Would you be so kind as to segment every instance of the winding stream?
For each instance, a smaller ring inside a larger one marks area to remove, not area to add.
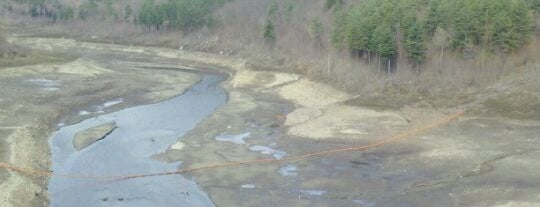
[[[153,104],[128,108],[114,113],[106,114],[89,119],[74,125],[63,127],[53,135],[49,142],[52,153],[52,170],[58,174],[99,175],[108,176],[132,174],[143,174],[176,170],[181,163],[166,163],[153,160],[150,156],[164,151],[181,136],[210,114],[227,99],[227,95],[219,83],[223,80],[223,76],[205,74],[201,81],[190,88],[183,94],[171,99]],[[48,186],[50,206],[128,206],[132,207],[143,206],[215,206],[208,196],[191,180],[178,175],[172,175],[110,182],[87,179],[77,179],[54,176],[50,179]],[[118,128],[102,140],[80,151],[74,148],[72,142],[73,137],[77,132],[112,121],[116,122]]]

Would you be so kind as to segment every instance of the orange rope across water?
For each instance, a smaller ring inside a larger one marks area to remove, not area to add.
[[[48,177],[53,176],[77,179],[83,179],[116,180],[124,180],[148,177],[172,175],[182,174],[190,172],[201,171],[245,165],[249,165],[275,163],[306,159],[313,157],[327,156],[340,153],[352,151],[359,151],[378,147],[397,142],[402,140],[431,130],[448,124],[463,115],[463,110],[453,115],[449,116],[444,119],[423,127],[403,132],[380,141],[365,145],[333,149],[322,151],[284,157],[283,159],[278,160],[271,158],[228,162],[204,166],[181,169],[174,171],[146,174],[129,175],[109,176],[76,175],[70,174],[58,174],[51,171],[40,170],[18,167],[12,164],[0,162],[0,167],[9,170],[32,176],[41,177]]]

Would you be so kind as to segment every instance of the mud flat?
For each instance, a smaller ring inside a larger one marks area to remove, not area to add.
[[[152,155],[161,152],[215,109],[226,100],[226,95],[218,83],[224,78],[216,75],[204,75],[203,80],[190,88],[182,95],[157,103],[128,108],[108,114],[98,116],[73,125],[63,127],[53,135],[50,141],[52,152],[52,170],[60,174],[80,174],[104,176],[116,176],[153,173],[174,171],[181,162],[163,163],[151,159]],[[49,181],[48,188],[51,206],[203,206],[215,206],[204,192],[200,191],[194,182],[179,175],[174,176],[159,176],[109,182],[100,182],[93,179],[76,179],[54,175]],[[80,133],[88,133],[95,135],[94,131],[104,131],[96,137],[103,137],[103,133],[118,127],[105,138],[79,151],[72,146],[72,141]],[[104,128],[108,130],[97,130]]]
[[[540,205],[540,186],[538,173],[540,166],[533,161],[540,154],[539,147],[540,122],[476,117],[466,115],[453,123],[395,144],[369,150],[276,164],[251,165],[197,172],[193,174],[199,184],[217,205],[228,206],[534,206]],[[373,143],[402,132],[431,124],[454,114],[462,109],[432,109],[428,107],[405,107],[399,110],[376,110],[347,104],[347,100],[360,97],[334,89],[327,85],[304,79],[301,75],[252,70],[240,61],[217,56],[190,54],[181,57],[231,67],[235,72],[233,78],[224,85],[230,94],[229,101],[173,145],[166,152],[155,157],[167,161],[184,161],[184,167],[197,167],[232,161],[272,158],[278,160],[285,156],[336,148]]]
[[[111,54],[106,51],[82,50],[71,52],[81,57],[73,62],[35,65],[12,68],[4,68],[0,70],[0,144],[0,161],[14,163],[22,167],[47,170],[50,165],[49,155],[50,153],[47,141],[52,132],[60,126],[69,125],[100,114],[113,112],[129,106],[152,103],[168,99],[182,93],[186,89],[200,80],[200,76],[192,73],[183,73],[172,70],[158,72],[134,66],[136,64],[152,65],[155,60],[159,66],[165,63],[180,68],[175,60],[166,59],[157,61],[154,57],[134,54]],[[48,196],[45,190],[48,178],[37,178],[0,169],[0,206],[48,206]]]

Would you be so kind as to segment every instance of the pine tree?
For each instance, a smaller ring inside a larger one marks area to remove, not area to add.
[[[59,18],[62,20],[69,21],[67,20],[72,20],[74,17],[74,12],[72,7],[64,7],[66,8],[61,9],[59,13]]]
[[[343,4],[343,0],[326,0],[324,7],[328,10],[334,8],[334,7],[338,7],[342,5]]]
[[[315,45],[319,47],[322,46],[322,36],[324,32],[324,28],[322,22],[317,18],[316,18],[312,20],[310,27],[310,34],[315,43]]]
[[[139,14],[138,20],[140,24],[144,25],[150,28],[151,28],[152,24],[153,6],[153,1],[151,0],[146,0],[141,7]]]
[[[424,27],[420,22],[416,21],[408,28],[408,30],[406,36],[405,49],[406,47],[407,53],[409,58],[415,61],[417,70],[418,73],[418,69],[420,63],[421,64],[424,59],[425,54],[424,35],[424,31],[425,33]]]
[[[379,55],[381,57],[386,58],[388,62],[387,65],[387,73],[390,73],[391,61],[391,60],[395,55],[397,46],[394,38],[395,36],[394,31],[393,33],[392,28],[390,25],[380,24],[373,32],[373,42],[376,46],[376,51]]]
[[[265,23],[264,29],[263,36],[266,41],[270,42],[274,42],[276,38],[274,25],[271,20],[267,20],[266,25]]]
[[[268,10],[268,15],[271,16],[275,15],[277,12],[279,8],[278,9],[278,4],[274,1],[273,1],[269,9]]]
[[[394,56],[396,51],[396,44],[394,38],[395,35],[391,28],[391,26],[382,24],[384,25],[379,25],[374,31],[373,33],[373,37],[372,37],[375,44],[377,45],[376,52],[383,57],[388,58],[390,58]]]
[[[333,26],[332,34],[331,37],[331,41],[334,46],[340,48],[344,48],[348,46],[346,43],[345,39],[348,21],[349,21],[347,17],[348,16],[348,12],[344,11],[338,11],[335,15]]]
[[[133,13],[133,9],[132,8],[129,4],[125,6],[124,11],[124,20],[126,21],[130,21],[130,19]]]
[[[514,23],[513,35],[515,44],[511,44],[510,47],[512,50],[520,47],[524,45],[530,38],[534,30],[534,25],[533,16],[528,8],[526,4],[523,0],[516,0],[514,4],[512,5],[510,14],[512,22]]]

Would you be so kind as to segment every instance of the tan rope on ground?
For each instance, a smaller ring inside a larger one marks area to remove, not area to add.
[[[146,174],[129,175],[109,176],[76,175],[72,174],[58,174],[51,171],[39,170],[19,167],[15,165],[3,162],[0,162],[0,167],[9,170],[32,176],[41,177],[47,177],[54,176],[67,178],[80,179],[118,180],[124,180],[148,177],[182,174],[190,172],[232,167],[236,166],[273,163],[278,163],[296,160],[300,160],[314,157],[325,156],[352,151],[359,151],[382,146],[400,141],[400,140],[414,136],[448,124],[463,115],[463,111],[462,111],[426,126],[403,132],[380,141],[365,145],[333,149],[310,153],[288,156],[278,160],[271,158],[228,162],[197,167],[181,169],[174,171]]]

